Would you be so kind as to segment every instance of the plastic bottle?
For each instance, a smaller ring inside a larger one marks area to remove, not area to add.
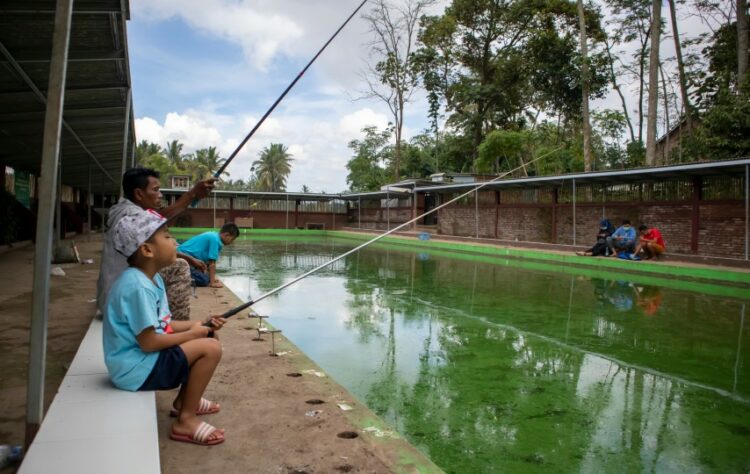
[[[20,461],[23,455],[23,448],[20,446],[0,445],[0,468],[3,468],[16,462]]]

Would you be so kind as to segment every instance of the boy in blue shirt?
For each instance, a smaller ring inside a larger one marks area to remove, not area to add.
[[[173,405],[172,415],[178,418],[171,428],[170,439],[204,445],[215,445],[224,441],[224,431],[199,420],[197,416],[220,411],[220,405],[201,398],[222,356],[222,348],[218,340],[208,337],[211,330],[219,330],[226,321],[220,317],[210,317],[206,322],[172,321],[163,281],[158,273],[160,269],[172,264],[176,258],[176,242],[167,231],[165,218],[154,211],[148,210],[123,217],[112,230],[115,250],[126,256],[129,266],[115,281],[108,295],[104,316],[103,339],[105,361],[113,383],[120,389],[132,391],[149,390],[164,390],[181,387]]]
[[[216,262],[224,245],[230,245],[236,238],[239,234],[239,228],[233,223],[227,223],[222,226],[219,232],[209,231],[198,235],[189,239],[178,247],[178,252],[187,255],[205,263],[208,269],[208,274],[197,268],[191,267],[191,275],[196,286],[218,288],[223,286],[221,282],[216,279]]]
[[[636,239],[636,234],[635,230],[631,225],[630,221],[626,219],[623,222],[621,226],[617,228],[613,234],[609,237],[606,240],[609,247],[612,251],[612,256],[616,256],[622,252],[632,253],[635,247]]]

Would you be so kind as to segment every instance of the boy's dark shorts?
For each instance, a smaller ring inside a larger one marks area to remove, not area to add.
[[[138,389],[139,391],[166,390],[179,387],[187,381],[189,373],[189,364],[187,358],[182,349],[178,346],[174,346],[167,349],[161,350],[155,365],[151,372],[142,386]]]

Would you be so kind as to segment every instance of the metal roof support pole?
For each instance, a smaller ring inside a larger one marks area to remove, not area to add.
[[[61,204],[62,200],[62,159],[61,152],[58,161],[58,167],[56,176],[57,189],[55,207],[55,233],[53,239],[53,257],[60,242],[61,236],[63,236],[61,225],[61,220],[62,208]]]
[[[88,179],[87,202],[87,214],[88,234],[91,234],[92,230],[92,208],[93,204],[92,187],[92,183],[91,160],[88,163]]]
[[[479,190],[475,191],[475,238],[479,239],[479,223],[478,218],[479,220],[478,211],[478,202],[479,198],[478,191]]]
[[[55,200],[57,171],[59,156],[67,61],[69,45],[73,0],[58,0],[56,8],[48,87],[43,140],[36,235],[30,332],[27,389],[27,404],[25,440],[27,447],[36,435],[43,417],[45,366],[48,313],[49,300],[50,264],[52,253],[53,211]]]
[[[335,213],[336,215],[335,209],[336,211],[335,204],[335,200],[331,200],[330,202],[331,202],[332,213],[333,219],[332,230],[335,230],[335,226],[336,222],[335,217],[336,219]]]
[[[390,203],[389,192],[387,189],[387,195],[386,193],[387,200],[386,198],[387,212],[387,230],[390,231]]]
[[[358,197],[358,228],[361,229],[361,198]]]
[[[750,227],[749,221],[750,213],[750,165],[746,165],[745,168],[745,236],[745,260],[748,260],[748,258],[750,247],[750,239],[749,241]]]
[[[573,183],[573,245],[577,244],[576,243],[576,181],[574,178]]]
[[[129,119],[131,107],[132,91],[129,87],[126,94],[125,116],[124,121],[123,139],[122,162],[122,168],[120,176],[120,181],[126,170],[127,164],[128,138],[130,121]],[[120,194],[121,198],[123,196],[123,192],[121,188]]]
[[[411,197],[412,207],[412,212],[411,217],[412,221],[417,215],[416,213],[417,211],[417,197],[416,186],[415,184],[415,188],[412,193]],[[412,230],[416,232],[417,226],[416,220],[412,225]]]

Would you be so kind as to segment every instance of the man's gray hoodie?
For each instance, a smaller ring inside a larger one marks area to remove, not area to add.
[[[108,294],[111,287],[114,282],[124,270],[128,268],[127,258],[115,250],[113,240],[114,233],[112,230],[115,226],[123,217],[141,212],[146,212],[144,209],[123,197],[117,204],[110,208],[106,225],[106,231],[101,265],[99,278],[97,284],[97,307],[103,315]]]

